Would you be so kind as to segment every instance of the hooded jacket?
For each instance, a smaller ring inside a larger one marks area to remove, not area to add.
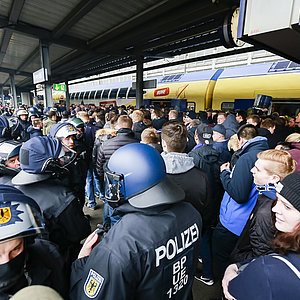
[[[240,127],[238,122],[236,120],[235,116],[232,114],[231,114],[227,116],[225,120],[222,124],[225,128],[226,129],[226,133],[225,138],[228,139],[233,135],[236,134],[239,128]]]
[[[192,157],[189,157],[188,154],[183,153],[169,152],[162,152],[161,155],[163,157],[166,167],[166,171],[179,186],[184,190],[185,194],[185,201],[189,202],[198,210],[204,220],[206,216],[205,211],[206,210],[209,199],[208,177],[203,170],[196,168]]]
[[[188,155],[192,157],[194,161],[195,167],[199,168],[205,172],[208,178],[210,195],[209,198],[208,205],[204,220],[210,219],[210,224],[215,226],[219,212],[219,209],[224,190],[220,180],[220,166],[219,159],[220,155],[218,151],[214,149],[211,145],[204,145],[200,143],[194,147],[194,148]]]
[[[239,236],[241,233],[249,217],[251,212],[255,205],[258,193],[253,182],[253,177],[250,171],[253,167],[257,159],[257,154],[260,152],[268,149],[267,139],[263,137],[257,136],[244,144],[237,154],[238,159],[232,171],[226,170],[223,171],[220,176],[225,191],[220,208],[220,221],[223,226],[233,233]]]

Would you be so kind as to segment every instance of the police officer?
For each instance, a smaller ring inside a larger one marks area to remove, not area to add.
[[[22,144],[15,141],[9,140],[8,141],[2,142],[0,145],[0,184],[4,184],[11,185],[11,178],[17,174],[20,170],[19,152],[22,145]]]
[[[58,251],[55,245],[48,241],[36,237],[44,231],[44,226],[40,208],[34,200],[26,196],[16,188],[4,185],[0,185],[0,300],[8,299],[19,290],[30,285],[45,285],[53,288],[64,296],[68,288],[68,284],[65,277],[64,268],[65,264]]]
[[[7,140],[11,138],[11,135],[9,122],[5,116],[3,115],[1,115],[0,118],[0,142],[6,141]]]
[[[15,125],[12,128],[11,134],[13,138],[13,139],[23,142],[27,141],[30,137],[29,132],[28,134],[27,129],[31,124],[28,120],[28,112],[26,109],[20,108],[22,109],[18,109],[16,113],[17,117],[17,121]]]
[[[40,206],[45,218],[47,228],[49,232],[49,239],[59,246],[61,251],[69,262],[76,258],[80,247],[80,241],[88,236],[91,230],[89,222],[84,215],[80,206],[78,198],[74,194],[72,190],[62,185],[59,178],[67,171],[67,165],[72,163],[73,156],[64,157],[64,153],[62,145],[59,140],[43,136],[35,137],[23,144],[20,150],[20,162],[21,170],[12,180],[12,184],[16,185],[24,194],[34,199]]]
[[[115,207],[115,213],[123,215],[120,219],[104,237],[98,245],[97,243],[99,238],[96,232],[89,236],[72,268],[71,281],[71,299],[141,299],[145,300],[160,299],[178,299],[183,300],[192,298],[191,291],[199,250],[202,224],[200,215],[192,205],[183,201],[185,195],[182,189],[170,180],[166,173],[164,161],[155,149],[145,144],[134,143],[122,147],[115,151],[105,167],[105,196],[111,206]]]
[[[58,123],[50,128],[49,136],[56,138],[60,140],[63,146],[65,153],[64,157],[69,156],[74,158],[71,164],[67,166],[68,172],[62,179],[62,184],[72,189],[80,201],[81,207],[85,206],[84,205],[85,199],[85,183],[87,174],[88,166],[88,162],[85,157],[85,148],[83,140],[83,132],[79,129],[70,123]],[[82,124],[83,122],[79,119]]]

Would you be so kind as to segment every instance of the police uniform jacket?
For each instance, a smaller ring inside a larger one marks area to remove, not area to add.
[[[22,186],[15,186],[26,195],[34,199],[40,207],[42,211],[50,234],[49,239],[57,244],[62,248],[66,248],[71,244],[76,244],[89,235],[91,231],[89,221],[85,218],[78,200],[70,189],[60,184],[58,180],[49,179],[45,181]]]
[[[141,299],[145,300],[174,299],[191,299],[193,281],[199,252],[200,240],[200,235],[202,224],[200,215],[190,203],[181,202],[173,205],[165,205],[144,209],[138,209],[133,207],[128,203],[121,206],[115,211],[124,216],[112,228],[100,243],[94,247],[89,257],[82,258],[75,261],[72,266],[70,299],[119,299]]]

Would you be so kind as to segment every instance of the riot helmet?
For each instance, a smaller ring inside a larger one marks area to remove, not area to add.
[[[58,123],[51,127],[50,129],[49,136],[57,138],[61,141],[66,150],[69,151],[76,153],[73,149],[75,147],[74,140],[75,139],[79,139],[82,137],[82,133],[78,130],[72,124],[64,122],[65,123]],[[68,140],[72,137],[72,141]]]
[[[105,198],[113,208],[127,202],[133,206],[139,208],[144,208],[166,204],[170,204],[178,202],[184,199],[185,195],[183,190],[167,175],[164,161],[157,150],[145,144],[133,143],[124,146],[115,151],[104,167],[105,177]]]
[[[31,198],[26,196],[19,190],[14,187],[5,185],[0,185],[0,244],[16,238],[23,237],[34,236],[43,232],[45,228],[43,219],[41,211],[37,203]]]
[[[40,113],[37,108],[33,106],[34,107],[30,107],[29,110],[29,116],[31,119],[32,115],[34,117],[40,118]]]
[[[20,171],[19,152],[22,145],[23,144],[13,141],[5,141],[0,144],[0,173],[10,175],[15,175]]]
[[[80,118],[72,117],[74,118],[70,118],[67,122],[67,123],[71,124],[76,128],[79,130],[83,131],[84,127],[84,123]]]
[[[25,118],[26,121],[28,116],[28,111],[26,109],[22,108],[21,108],[17,110],[16,114],[19,119],[21,119],[21,116],[26,116],[26,120]]]
[[[12,183],[16,185],[25,185],[45,180],[51,177],[56,177],[65,173],[69,171],[65,168],[72,162],[73,157],[65,157],[61,142],[58,139],[44,136],[39,136],[33,138],[29,140],[23,144],[20,150],[20,159],[21,171],[12,179]]]

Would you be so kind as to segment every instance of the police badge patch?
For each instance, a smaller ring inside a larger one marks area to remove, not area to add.
[[[104,280],[104,279],[101,275],[94,271],[95,270],[90,269],[89,273],[84,285],[84,292],[86,295],[88,297],[93,299],[94,298],[98,295],[101,288],[103,284]]]

